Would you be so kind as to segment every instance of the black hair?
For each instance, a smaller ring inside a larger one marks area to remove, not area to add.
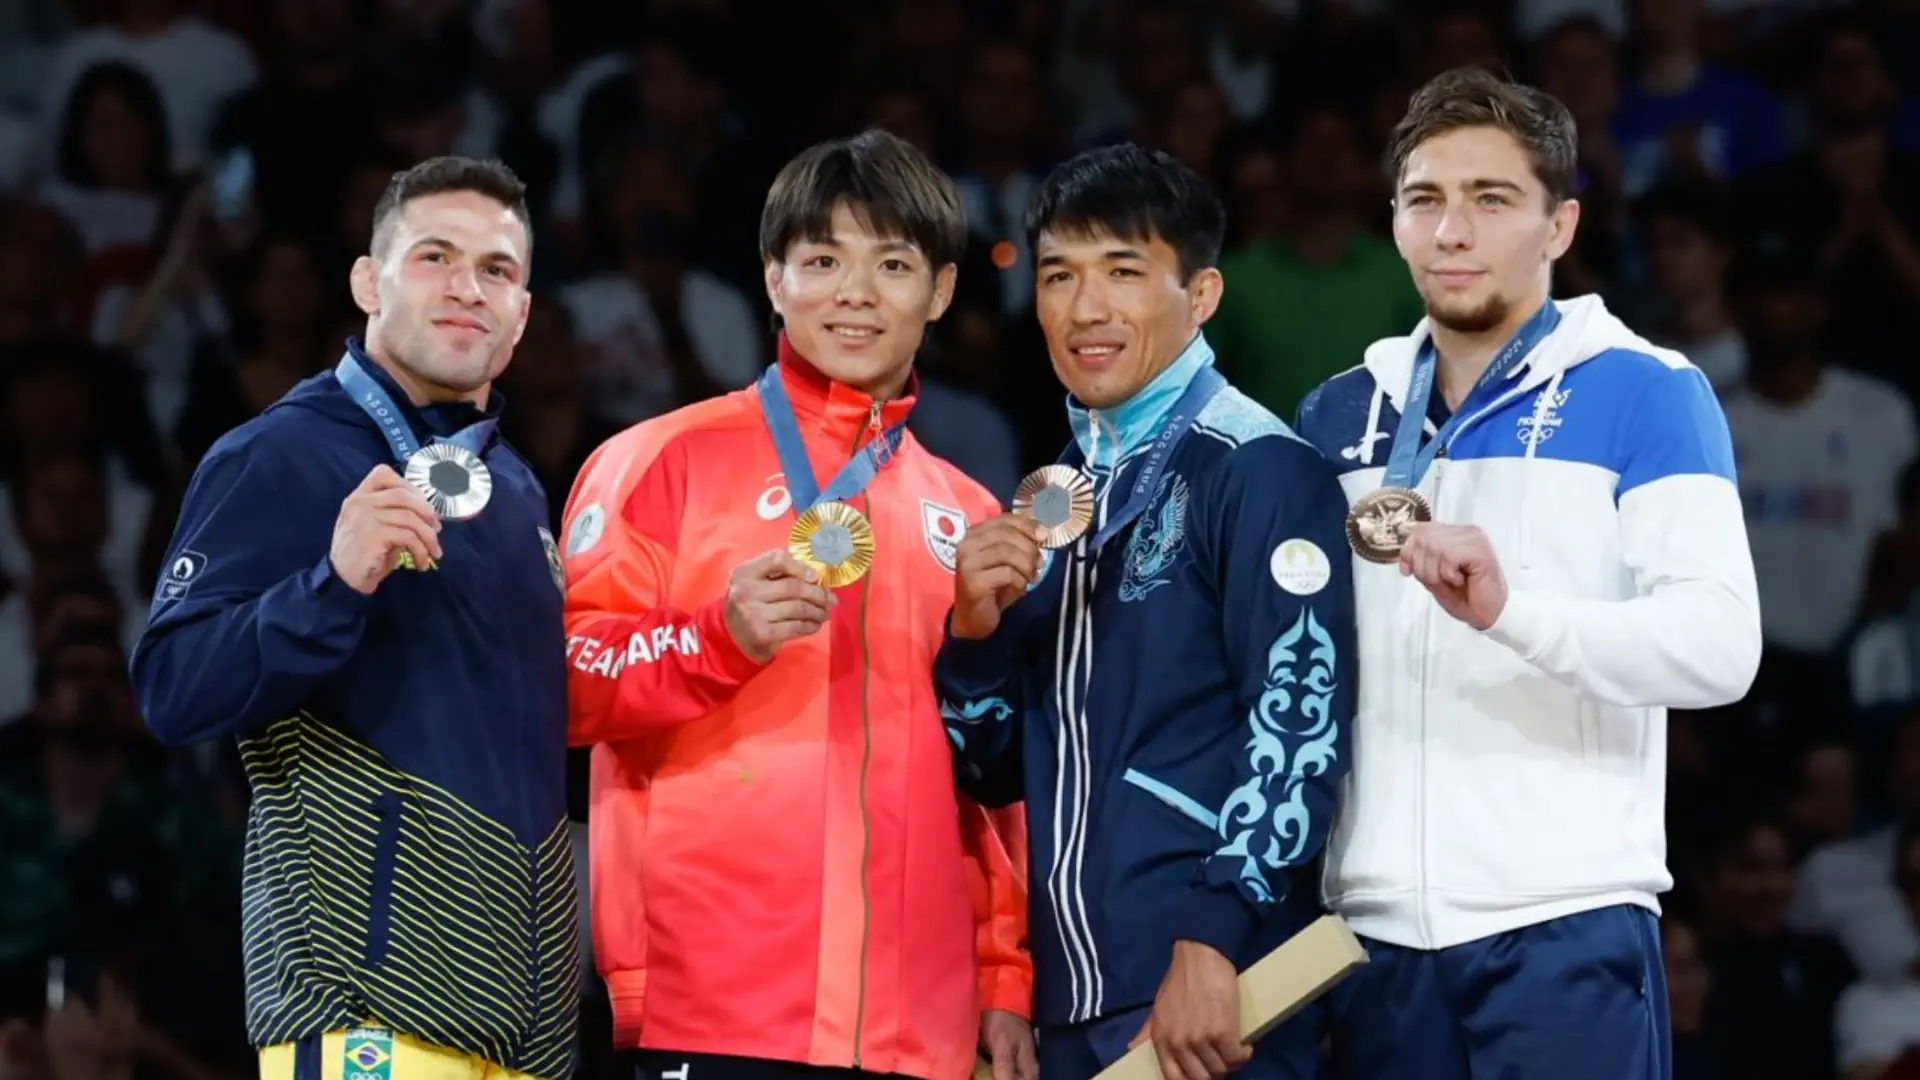
[[[428,159],[394,175],[373,212],[372,250],[378,255],[390,240],[392,221],[405,205],[418,198],[454,192],[473,192],[492,199],[511,210],[526,231],[530,256],[532,243],[532,219],[526,200],[526,186],[509,166],[497,160],[480,160],[458,156],[442,156]]]
[[[783,168],[770,187],[761,218],[759,241],[762,258],[782,262],[796,241],[825,242],[831,239],[831,222],[836,207],[844,206],[876,234],[911,242],[928,258],[934,270],[958,263],[966,251],[967,231],[965,215],[955,183],[912,144],[881,129],[870,129],[855,136],[821,142],[801,152]]]
[[[1225,213],[1219,198],[1203,178],[1169,154],[1127,143],[1087,150],[1054,169],[1031,198],[1024,223],[1030,251],[1036,249],[1041,232],[1082,236],[1103,233],[1138,244],[1160,239],[1175,251],[1183,281],[1218,263],[1225,232]]]

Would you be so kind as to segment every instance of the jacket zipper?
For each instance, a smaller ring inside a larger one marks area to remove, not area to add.
[[[861,652],[861,718],[862,752],[859,774],[858,800],[862,830],[862,849],[860,891],[862,902],[862,928],[853,1044],[852,1067],[859,1070],[862,1063],[864,1010],[871,925],[870,866],[872,845],[870,821],[867,804],[868,775],[872,748],[870,701],[870,647],[868,639],[868,613],[872,576],[871,571],[860,582],[859,632]],[[875,400],[870,405],[867,427],[855,438],[853,452],[857,453],[864,439],[878,435],[881,429],[882,402]],[[863,492],[861,511],[868,515],[871,527],[871,496]]]
[[[1433,691],[1430,667],[1427,662],[1437,619],[1437,603],[1428,606],[1420,652],[1422,658],[1419,703],[1420,729],[1416,783],[1418,798],[1418,860],[1420,884],[1417,894],[1418,912],[1422,938],[1430,949],[1436,945],[1431,917],[1428,874],[1430,834],[1428,828],[1428,756],[1427,752],[1428,706]],[[1441,508],[1441,487],[1451,446],[1467,428],[1525,391],[1524,387],[1508,392],[1470,416],[1459,425],[1436,452],[1433,468],[1432,506],[1437,519]]]

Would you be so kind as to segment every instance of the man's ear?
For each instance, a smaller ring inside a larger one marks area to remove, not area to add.
[[[936,322],[941,318],[951,305],[957,280],[957,266],[949,264],[942,267],[935,273],[933,293],[930,304],[928,318],[928,322]]]
[[[1549,239],[1548,252],[1548,262],[1557,261],[1567,253],[1575,239],[1581,215],[1582,206],[1577,199],[1569,198],[1562,201],[1555,209],[1552,216],[1552,233]]]
[[[768,257],[764,264],[764,280],[768,298],[773,312],[777,316],[784,318],[779,292],[784,269],[783,262]]]
[[[1203,325],[1215,314],[1222,299],[1224,290],[1224,277],[1216,267],[1206,267],[1196,272],[1188,286],[1190,301],[1190,314],[1196,326]]]
[[[369,255],[362,255],[355,260],[349,275],[350,291],[355,304],[366,316],[373,317],[380,315],[380,303],[378,281],[382,268],[380,262]]]
[[[530,293],[522,303],[513,333],[512,344],[517,347],[529,322],[532,302]]]

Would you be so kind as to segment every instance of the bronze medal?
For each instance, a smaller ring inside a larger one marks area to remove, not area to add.
[[[1091,483],[1081,471],[1066,465],[1054,464],[1036,470],[1022,480],[1015,493],[1012,505],[1013,512],[1030,517],[1043,527],[1042,547],[1053,551],[1069,546],[1083,536],[1091,524],[1095,511],[1095,492]]]
[[[1377,564],[1396,563],[1407,541],[1410,525],[1432,521],[1430,504],[1415,490],[1399,487],[1383,487],[1367,494],[1353,505],[1346,519],[1346,533],[1352,550],[1362,558]]]

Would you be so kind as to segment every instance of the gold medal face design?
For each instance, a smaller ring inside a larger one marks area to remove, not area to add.
[[[478,515],[489,502],[491,494],[491,475],[483,461],[469,449],[450,443],[440,442],[422,448],[410,456],[406,464],[405,481],[424,497],[437,516],[446,521],[466,521]]]
[[[837,588],[856,582],[868,572],[874,560],[875,540],[871,525],[859,511],[843,503],[827,502],[818,504],[799,515],[789,535],[789,551],[796,559],[814,570],[827,588]]]
[[[1071,545],[1084,535],[1091,523],[1095,512],[1095,493],[1091,482],[1078,470],[1066,465],[1053,464],[1034,471],[1023,479],[1016,490],[1012,505],[1014,512],[1034,519],[1043,528],[1042,546],[1049,550],[1057,550]]]
[[[1354,504],[1346,518],[1346,531],[1352,550],[1362,558],[1378,564],[1396,563],[1407,541],[1410,525],[1431,521],[1431,509],[1426,499],[1414,490],[1397,487],[1384,487],[1369,493]]]

